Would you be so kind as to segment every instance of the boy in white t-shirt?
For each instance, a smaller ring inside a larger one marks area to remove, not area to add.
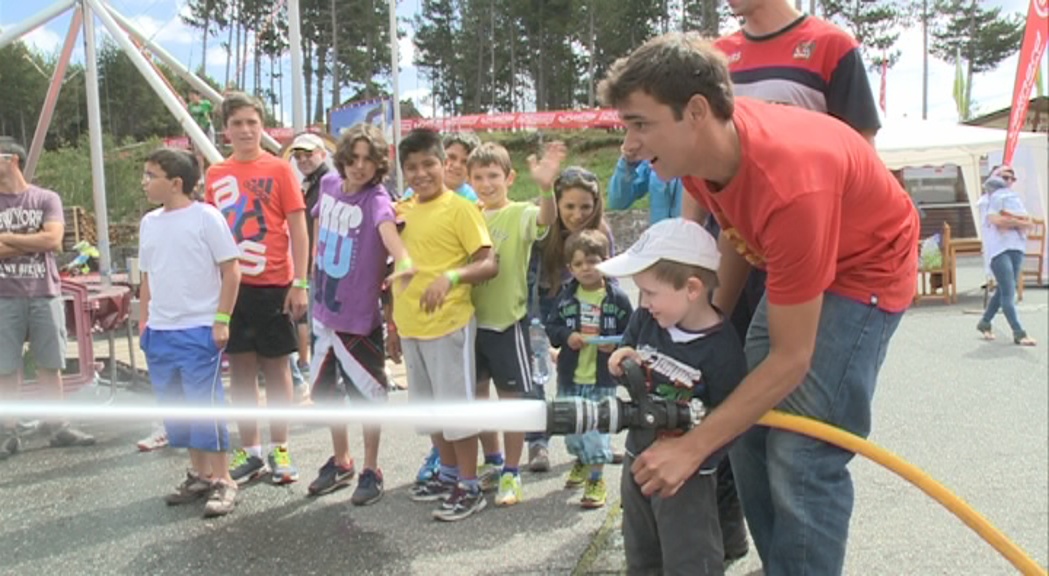
[[[192,194],[201,174],[195,157],[182,151],[162,149],[151,154],[144,166],[143,187],[149,201],[163,205],[145,216],[140,224],[141,316],[144,327],[140,345],[146,355],[151,381],[161,405],[213,406],[225,404],[221,373],[221,352],[229,338],[229,322],[240,282],[239,250],[221,213],[215,207],[192,200]],[[164,499],[168,505],[186,504],[207,496],[204,517],[224,516],[234,510],[237,488],[228,471],[229,436],[225,422],[213,420],[189,421],[165,421],[170,446],[188,448],[191,464],[184,481]]]

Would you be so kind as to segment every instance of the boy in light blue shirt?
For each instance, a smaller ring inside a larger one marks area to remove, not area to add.
[[[624,147],[608,186],[608,208],[614,210],[623,210],[628,208],[647,194],[650,198],[649,203],[650,224],[669,218],[679,217],[681,213],[683,190],[681,180],[676,178],[669,181],[662,181],[653,169],[648,161],[636,160],[631,152]]]

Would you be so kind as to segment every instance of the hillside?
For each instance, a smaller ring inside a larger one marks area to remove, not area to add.
[[[611,132],[603,130],[575,130],[571,131],[548,131],[541,134],[545,142],[561,139],[568,146],[568,157],[563,167],[578,165],[595,173],[604,193],[619,157],[619,150],[623,136],[623,132]],[[517,178],[509,193],[513,200],[529,199],[537,196],[538,192],[528,170],[527,157],[541,148],[538,133],[532,132],[479,133],[482,141],[495,141],[504,145],[510,153]],[[635,204],[633,208],[648,209],[648,197]]]

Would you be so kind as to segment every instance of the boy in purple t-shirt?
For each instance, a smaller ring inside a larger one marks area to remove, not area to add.
[[[358,124],[349,129],[340,139],[334,158],[337,174],[328,174],[321,180],[319,200],[314,208],[316,248],[314,272],[313,333],[314,338],[311,364],[312,398],[317,401],[338,399],[337,387],[340,375],[346,396],[353,400],[386,401],[388,388],[385,366],[386,352],[396,362],[400,363],[400,345],[396,331],[389,320],[385,349],[380,301],[387,320],[392,312],[383,294],[388,255],[394,256],[401,274],[410,273],[412,266],[397,231],[391,199],[380,183],[389,171],[388,146],[380,130],[371,124]],[[334,424],[331,428],[334,455],[320,468],[318,477],[309,486],[310,496],[326,494],[349,484],[355,473],[346,426]],[[351,500],[356,506],[375,503],[383,495],[383,479],[377,461],[380,432],[378,427],[364,426],[365,464]]]

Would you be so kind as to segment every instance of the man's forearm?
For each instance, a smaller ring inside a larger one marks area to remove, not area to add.
[[[9,258],[19,256],[25,253],[5,243],[0,242],[0,259]]]
[[[3,243],[8,246],[24,253],[35,253],[55,251],[61,248],[61,237],[56,241],[53,234],[46,232],[38,232],[30,234],[9,234],[5,236]]]
[[[744,257],[737,252],[731,242],[722,234],[718,240],[721,257],[718,273],[719,287],[714,291],[713,302],[726,316],[731,316],[745,285],[751,271],[751,267]]]
[[[294,279],[304,279],[308,278],[309,261],[309,240],[305,215],[305,211],[297,211],[288,215],[288,222],[290,237],[292,245],[292,252],[294,275]]]

